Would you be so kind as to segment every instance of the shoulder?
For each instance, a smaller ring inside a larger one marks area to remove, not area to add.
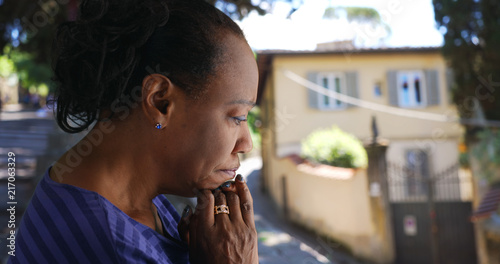
[[[46,173],[38,185],[21,222],[16,239],[17,246],[16,257],[12,258],[12,263],[62,263],[66,262],[99,263],[118,263],[118,259],[112,239],[107,219],[107,212],[103,206],[99,196],[95,193],[67,185],[55,183]]]

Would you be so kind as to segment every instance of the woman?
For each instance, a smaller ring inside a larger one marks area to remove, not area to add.
[[[93,126],[89,133],[50,168],[39,184],[22,221],[17,235],[15,256],[8,259],[10,263],[258,263],[256,231],[253,218],[252,199],[244,180],[239,175],[233,184],[224,183],[222,191],[218,187],[223,183],[234,178],[239,165],[238,154],[250,151],[252,147],[246,117],[256,100],[258,75],[254,57],[240,29],[232,20],[204,1],[164,0],[129,1],[107,0],[82,0],[77,21],[60,25],[55,42],[55,76],[59,84],[57,102],[57,122],[62,129],[71,133],[83,131]],[[162,194],[173,194],[187,197],[198,196],[198,204],[194,214],[187,207],[181,218]]]

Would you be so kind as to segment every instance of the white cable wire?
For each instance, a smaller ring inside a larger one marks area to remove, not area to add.
[[[480,127],[493,127],[500,128],[500,120],[487,120],[483,118],[464,119],[457,116],[452,116],[405,109],[379,104],[363,100],[332,91],[306,79],[289,70],[283,70],[286,77],[297,83],[302,85],[311,90],[334,99],[360,107],[380,112],[401,116],[438,122],[457,123],[465,125]],[[479,104],[476,98],[475,104]]]
[[[297,83],[302,85],[309,89],[321,94],[337,100],[363,108],[369,109],[375,111],[401,116],[407,117],[427,120],[441,122],[459,122],[459,118],[455,116],[451,117],[446,115],[412,110],[404,109],[399,108],[375,103],[363,100],[353,97],[349,96],[327,89],[300,76],[289,70],[283,70],[285,76]]]

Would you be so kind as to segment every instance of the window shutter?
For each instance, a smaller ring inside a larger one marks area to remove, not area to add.
[[[357,72],[347,72],[345,73],[346,79],[346,95],[351,96],[349,97],[359,98],[358,87],[358,83]],[[355,105],[347,104],[348,107],[355,107]]]
[[[309,107],[315,109],[319,109],[318,93],[306,87],[308,95]],[[318,73],[316,72],[310,72],[307,74],[307,78],[309,81],[317,84],[317,77]]]
[[[387,93],[389,97],[389,104],[392,105],[397,106],[399,105],[398,100],[397,81],[397,72],[395,71],[388,71],[387,74],[387,88],[388,92]]]
[[[448,103],[452,103],[453,96],[452,98],[453,91],[453,88],[455,84],[454,74],[453,70],[448,68],[446,71],[447,92]]]
[[[439,85],[438,80],[438,71],[436,70],[426,70],[425,73],[426,84],[427,100],[427,105],[431,106],[432,105],[439,105],[440,101]]]

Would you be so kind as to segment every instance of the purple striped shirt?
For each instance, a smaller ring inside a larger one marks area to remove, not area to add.
[[[8,263],[110,263],[188,263],[188,248],[180,239],[177,229],[177,224],[180,218],[174,208],[162,194],[153,199],[163,224],[167,237],[161,235],[152,229],[134,220],[103,197],[97,193],[70,185],[55,182],[49,177],[48,170],[38,185],[17,231],[15,255],[10,257]]]

